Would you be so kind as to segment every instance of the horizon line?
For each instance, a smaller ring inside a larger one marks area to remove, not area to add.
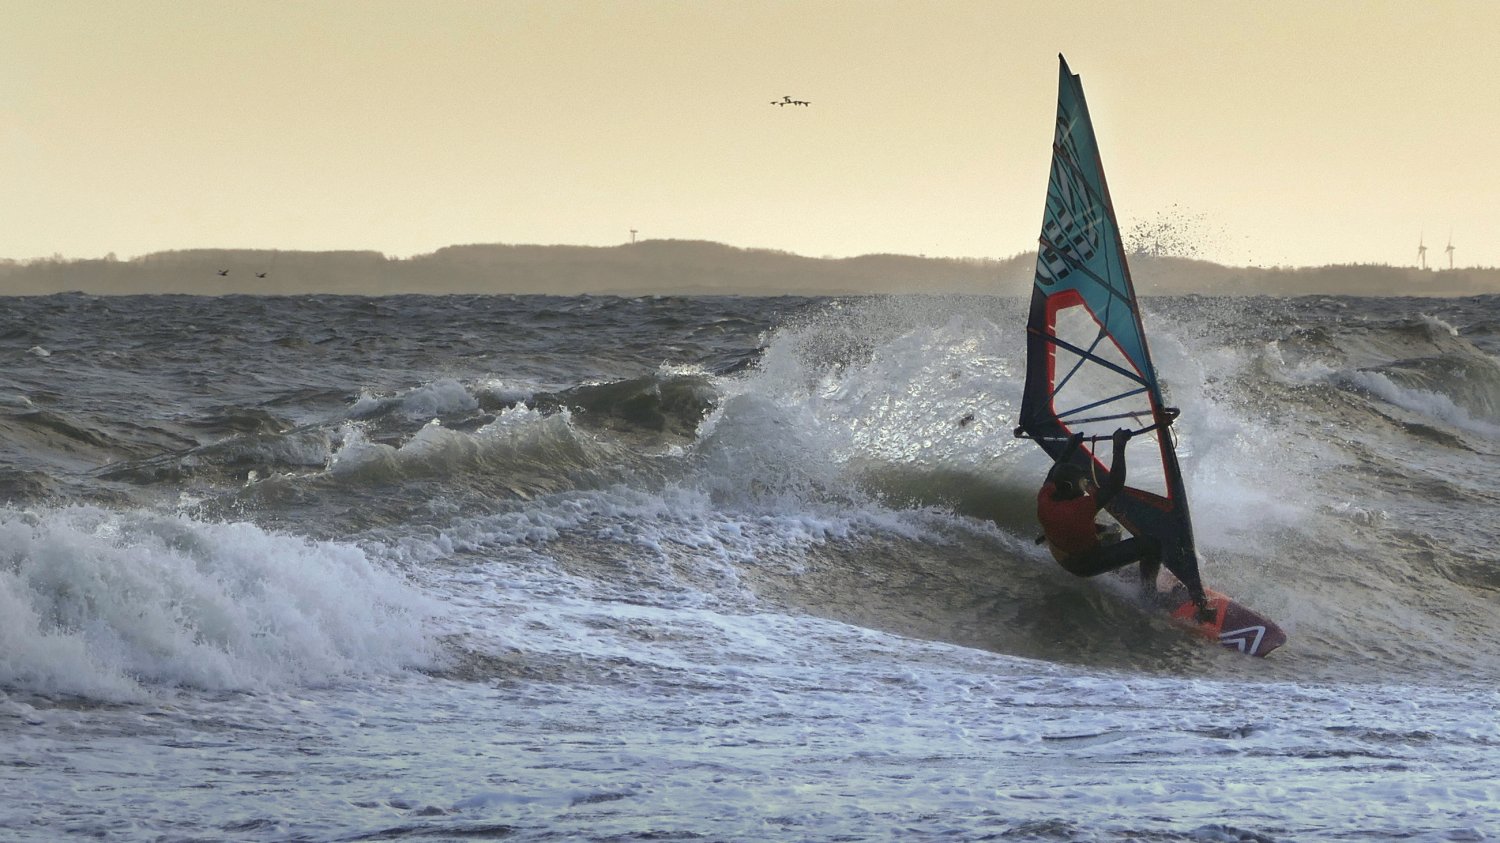
[[[838,261],[877,257],[891,257],[937,261],[1004,263],[1034,255],[1033,251],[1021,251],[1004,257],[914,254],[898,252],[869,252],[841,256],[832,254],[812,255],[785,249],[761,246],[738,246],[727,242],[697,238],[660,237],[635,240],[606,245],[571,243],[525,243],[500,241],[451,243],[428,251],[400,255],[373,248],[329,248],[323,249],[259,247],[197,246],[157,249],[120,259],[113,250],[99,257],[71,257],[55,251],[52,255],[23,258],[0,257],[0,264],[23,266],[49,263],[132,262],[156,255],[198,252],[257,252],[287,254],[304,254],[373,253],[388,261],[403,261],[429,257],[448,249],[471,247],[557,248],[612,250],[655,243],[691,243],[712,245],[745,252],[759,252],[788,255],[809,260]],[[1372,267],[1413,270],[1436,273],[1466,270],[1493,270],[1500,267],[1475,265],[1450,267],[1353,260],[1345,262],[1314,264],[1268,263],[1226,263],[1208,258],[1186,255],[1159,255],[1138,252],[1126,255],[1127,259],[1170,260],[1203,263],[1231,269],[1280,270],[1319,269],[1349,267]]]

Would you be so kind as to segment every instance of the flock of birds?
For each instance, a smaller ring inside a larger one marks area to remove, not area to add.
[[[230,271],[227,269],[220,269],[216,273],[222,277],[227,277]],[[258,278],[263,278],[267,277],[268,272],[259,272],[254,274]]]

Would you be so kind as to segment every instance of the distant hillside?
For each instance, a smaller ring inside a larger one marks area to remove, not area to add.
[[[1383,265],[1357,264],[1302,268],[1229,267],[1197,260],[1139,256],[1131,258],[1132,274],[1141,295],[1195,293],[1218,295],[1256,295],[1291,296],[1319,294],[1377,296],[1460,296],[1500,293],[1500,268],[1431,270]]]
[[[1000,260],[927,258],[897,255],[869,255],[852,258],[811,258],[779,251],[737,248],[705,241],[651,240],[613,247],[514,245],[497,244],[452,246],[424,255],[397,260],[372,251],[315,252],[203,249],[155,253],[131,259],[0,261],[0,295],[41,295],[71,291],[99,294],[401,294],[831,295],[956,292],[974,294],[1025,295],[1030,289],[1035,256],[1028,253]],[[1185,258],[1132,257],[1132,270],[1141,294],[1284,295],[1324,294],[1450,296],[1500,292],[1500,269],[1433,271],[1364,265],[1295,269],[1236,268]]]
[[[74,291],[102,294],[162,293],[274,295],[308,293],[380,295],[403,293],[432,294],[732,294],[844,294],[960,291],[977,293],[992,292],[1002,279],[1019,283],[1031,272],[1031,257],[997,261],[929,259],[896,255],[873,255],[844,259],[809,258],[779,251],[742,249],[703,241],[652,240],[614,247],[512,245],[463,245],[405,259],[391,259],[377,252],[308,252],[208,249],[155,253],[128,260],[0,262],[0,294],[29,295]]]

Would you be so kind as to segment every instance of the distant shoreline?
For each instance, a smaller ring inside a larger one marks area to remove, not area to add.
[[[305,251],[202,249],[159,252],[130,259],[0,261],[0,295],[27,296],[74,292],[102,295],[157,294],[222,295],[341,294],[375,296],[403,294],[708,295],[884,295],[905,293],[1023,295],[1030,291],[1035,258],[1029,253],[1002,259],[960,259],[881,254],[847,258],[812,258],[774,250],[738,248],[708,241],[648,240],[610,247],[486,244],[453,246],[409,258],[390,258],[376,251]],[[1143,255],[1130,258],[1135,283],[1141,295],[1250,295],[1461,296],[1500,293],[1500,268],[1432,270],[1381,265],[1342,265],[1307,268],[1228,267],[1200,260]]]

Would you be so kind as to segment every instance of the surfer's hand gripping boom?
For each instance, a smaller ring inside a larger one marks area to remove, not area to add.
[[[1147,426],[1128,430],[1132,437],[1157,430],[1169,427],[1180,414],[1180,410],[1174,407],[1162,409],[1161,414],[1155,422]],[[1013,432],[1014,438],[1023,438],[1041,442],[1059,443],[1066,444],[1079,434],[1075,434],[1059,436],[1036,436],[1029,433],[1021,426],[1017,426]],[[1106,441],[1111,441],[1115,438],[1113,433],[1104,435],[1083,436],[1081,441],[1091,444]]]

